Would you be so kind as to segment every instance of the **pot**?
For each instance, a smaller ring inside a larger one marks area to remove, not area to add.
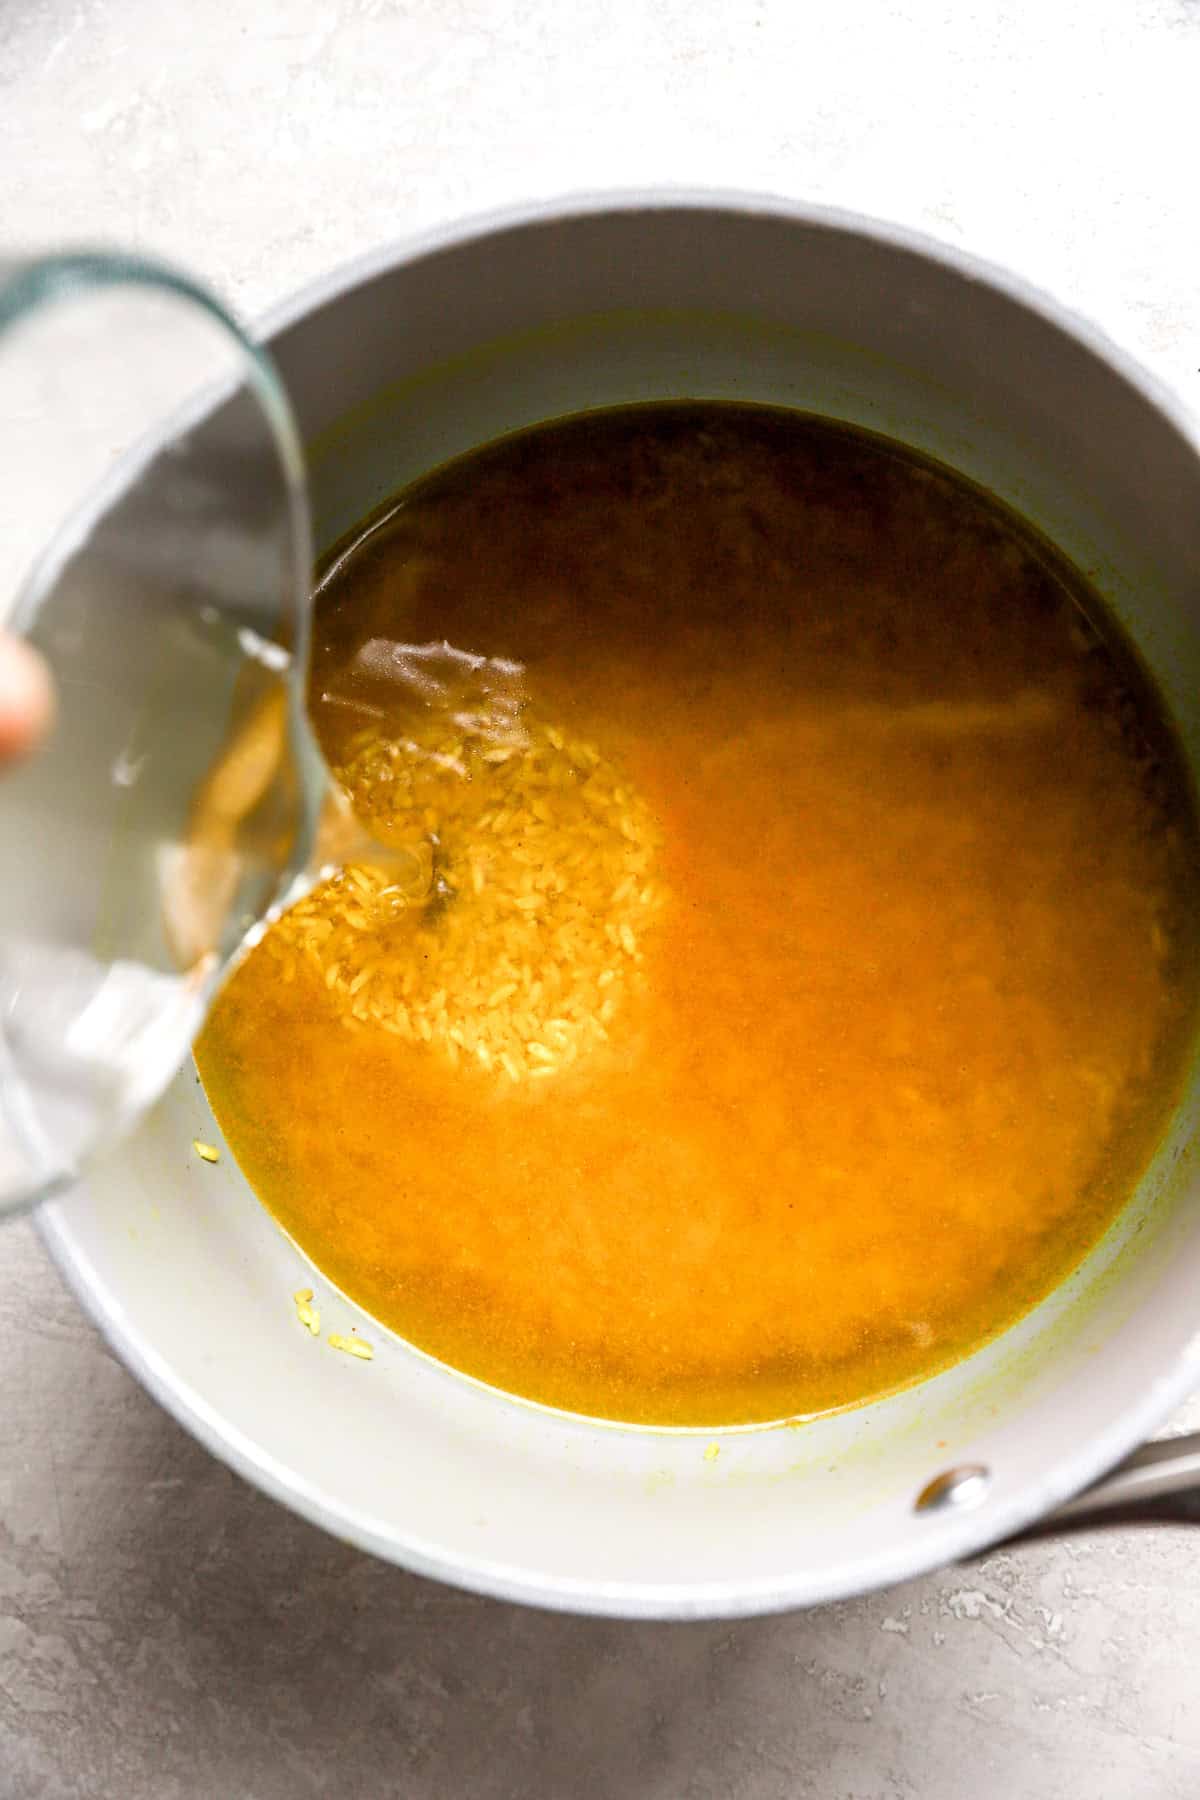
[[[193,1155],[192,1140],[220,1141],[201,1088],[187,1071],[119,1154],[40,1215],[45,1242],[115,1351],[162,1403],[231,1467],[335,1535],[423,1574],[507,1598],[576,1611],[650,1617],[742,1615],[829,1601],[916,1575],[1036,1526],[1131,1453],[1200,1380],[1200,1179],[1195,1082],[1130,1205],[1071,1278],[1022,1322],[954,1369],[869,1406],[790,1427],[704,1432],[612,1427],[510,1399],[447,1369],[381,1330],[318,1277],[258,1204],[228,1153],[213,1167]],[[938,456],[1013,505],[1087,571],[1158,677],[1194,766],[1200,769],[1200,437],[1170,397],[1090,327],[1015,279],[902,229],[826,210],[747,196],[646,193],[544,204],[445,229],[369,258],[310,288],[272,317],[265,330],[308,443],[317,544],[328,545],[399,486],[446,459],[510,430],[587,407],[679,396],[775,402],[848,420]],[[1072,1515],[1163,1509],[1196,1467],[1195,1445],[1151,1447]],[[315,1286],[328,1330],[357,1329],[377,1347],[371,1364],[339,1355],[299,1326],[291,1294]]]

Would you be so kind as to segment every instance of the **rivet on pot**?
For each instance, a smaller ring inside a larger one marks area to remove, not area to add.
[[[914,1510],[920,1513],[967,1509],[981,1503],[987,1494],[991,1478],[989,1469],[983,1464],[964,1464],[944,1471],[935,1477],[921,1490],[914,1504]]]

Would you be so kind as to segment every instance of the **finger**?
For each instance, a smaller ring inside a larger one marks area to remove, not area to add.
[[[48,729],[53,713],[53,693],[49,674],[43,661],[28,645],[18,638],[0,636],[0,760],[9,760],[26,754]]]

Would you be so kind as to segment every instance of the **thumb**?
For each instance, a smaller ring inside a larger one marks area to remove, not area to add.
[[[0,763],[19,758],[31,749],[48,728],[53,714],[53,694],[48,670],[40,657],[21,639],[0,633]]]

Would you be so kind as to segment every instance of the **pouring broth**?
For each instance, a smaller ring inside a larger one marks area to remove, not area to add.
[[[345,869],[277,924],[225,989],[196,1057],[229,1145],[262,1201],[332,1282],[414,1345],[499,1388],[577,1412],[643,1423],[714,1426],[807,1414],[866,1401],[959,1360],[1033,1307],[1082,1259],[1130,1196],[1181,1094],[1196,1025],[1198,834],[1192,788],[1162,702],[1085,577],[1008,509],[963,478],[887,439],[786,410],[699,402],[598,412],[529,430],[456,460],[390,502],[336,550],[317,592],[310,708],[328,758],[374,835],[411,857]]]

